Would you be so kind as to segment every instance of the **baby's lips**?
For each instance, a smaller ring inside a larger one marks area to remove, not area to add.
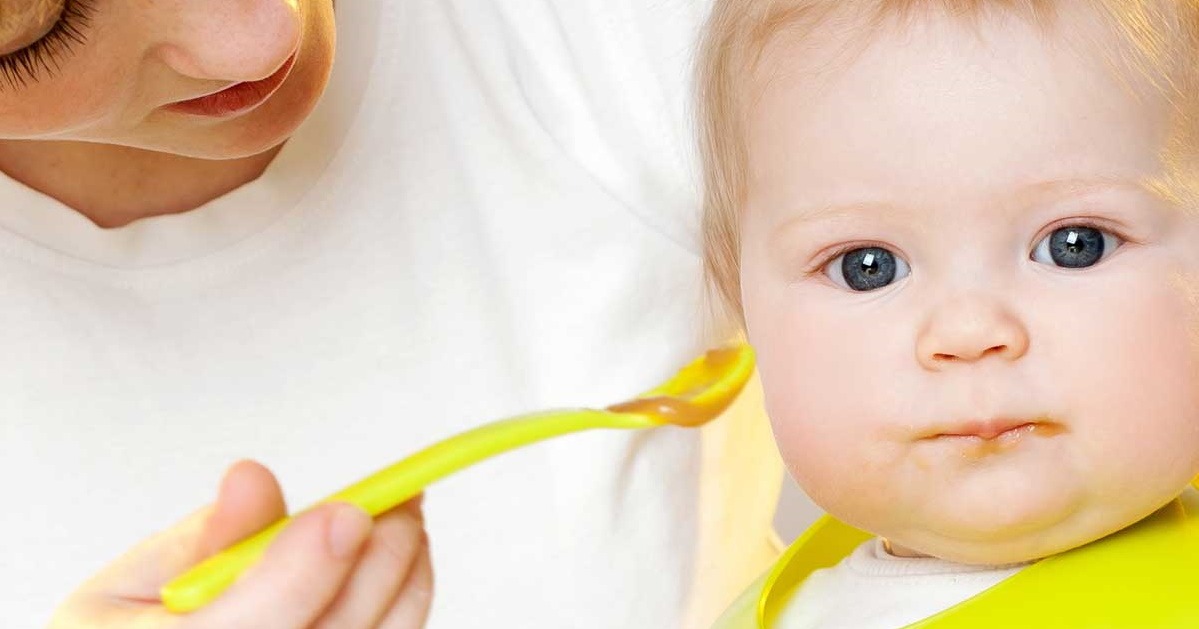
[[[939,424],[920,435],[919,440],[935,439],[942,437],[976,437],[983,440],[991,440],[1017,429],[1028,428],[1031,433],[1043,436],[1053,436],[1065,431],[1064,425],[1044,415],[1009,415],[1005,416],[996,416],[984,419],[966,419]]]

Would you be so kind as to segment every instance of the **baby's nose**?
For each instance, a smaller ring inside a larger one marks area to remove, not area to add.
[[[958,363],[973,363],[989,356],[1011,360],[1021,358],[1028,351],[1029,337],[1025,325],[1009,306],[999,299],[975,294],[954,297],[934,306],[917,337],[916,349],[917,359],[928,370],[942,370]]]

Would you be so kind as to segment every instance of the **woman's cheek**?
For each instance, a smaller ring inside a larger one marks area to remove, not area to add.
[[[46,76],[19,89],[0,90],[0,137],[19,139],[91,139],[93,129],[115,127],[139,105],[134,102],[134,91],[119,73],[102,74],[107,71],[102,69],[94,72],[75,70],[52,77]],[[93,76],[105,76],[107,80],[99,81],[93,80]]]

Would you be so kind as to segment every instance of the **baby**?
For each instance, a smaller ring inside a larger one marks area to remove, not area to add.
[[[898,628],[964,600],[1020,570],[1027,562],[1071,549],[1128,527],[1180,496],[1199,471],[1199,219],[1195,212],[1199,80],[1199,5],[1188,1],[722,0],[710,21],[700,79],[706,178],[707,271],[757,351],[767,410],[789,471],[814,502],[842,521],[877,535],[836,566],[810,576],[784,608],[778,627]]]

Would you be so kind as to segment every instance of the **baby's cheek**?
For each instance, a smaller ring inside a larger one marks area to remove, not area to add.
[[[864,416],[853,403],[854,397],[842,397],[828,380],[808,379],[775,393],[766,401],[779,450],[792,477],[816,503],[827,509],[843,508],[846,498],[860,494],[862,485],[873,487],[868,477],[870,466],[862,454],[870,449],[862,428],[855,425],[854,418]]]
[[[1179,442],[1171,445],[1178,453],[1164,453],[1163,456],[1176,456],[1190,462],[1192,476],[1199,473],[1199,244],[1188,247],[1184,268],[1174,275],[1172,283],[1173,300],[1182,303],[1185,334],[1188,341],[1177,359],[1179,365],[1172,367],[1179,372],[1178,395],[1180,411]],[[1191,218],[1187,223],[1190,235],[1188,242],[1199,243],[1199,219]],[[1170,365],[1164,365],[1163,369],[1171,369]]]
[[[1178,210],[1187,213],[1175,227],[1174,245],[1171,250],[1173,270],[1167,272],[1170,287],[1180,301],[1185,304],[1187,323],[1187,335],[1193,355],[1199,356],[1199,210],[1193,205],[1184,210]]]
[[[894,388],[902,361],[894,356],[910,359],[910,352],[894,349],[894,321],[880,326],[878,316],[846,308],[842,301],[825,294],[832,289],[822,288],[777,296],[764,307],[765,299],[753,303],[747,315],[751,343],[756,347],[767,409],[779,449],[792,476],[818,504],[842,501],[865,485],[875,488],[868,469],[880,465],[869,456],[880,437],[879,424],[895,412],[887,392]]]
[[[1199,358],[1199,272],[1178,272],[1172,279],[1172,286],[1184,303],[1187,311],[1187,335],[1192,355]],[[1199,262],[1195,265],[1199,267]]]
[[[1161,478],[1176,477],[1194,470],[1199,459],[1199,346],[1196,342],[1196,307],[1194,275],[1187,278],[1180,274],[1168,285],[1141,285],[1141,298],[1110,305],[1119,321],[1122,333],[1109,342],[1111,346],[1106,360],[1096,361],[1086,369],[1098,371],[1087,381],[1099,383],[1087,398],[1091,407],[1086,415],[1095,421],[1108,454],[1127,459],[1122,466],[1113,461],[1102,465],[1110,469],[1138,469]]]

